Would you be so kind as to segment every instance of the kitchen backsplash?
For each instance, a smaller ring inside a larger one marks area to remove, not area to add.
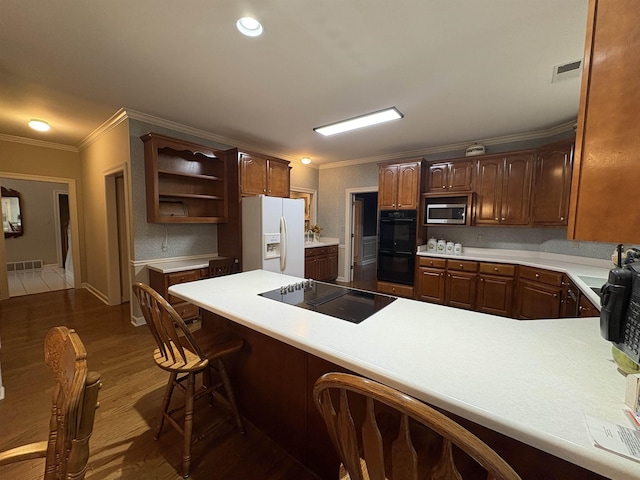
[[[616,246],[616,244],[566,240],[567,228],[525,228],[513,227],[509,228],[491,227],[484,228],[480,227],[447,226],[445,227],[428,227],[427,237],[434,237],[460,243],[465,247],[488,248],[521,250],[536,251],[593,258],[609,259]]]

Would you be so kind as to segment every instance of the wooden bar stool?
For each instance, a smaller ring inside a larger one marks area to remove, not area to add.
[[[165,420],[183,435],[183,453],[182,457],[183,477],[188,479],[191,460],[191,445],[212,431],[213,426],[194,437],[193,432],[194,401],[204,395],[210,395],[230,408],[240,433],[244,433],[242,422],[236,404],[233,392],[223,360],[228,355],[241,349],[243,344],[242,339],[228,332],[212,335],[201,335],[191,332],[183,320],[168,302],[148,285],[137,283],[132,288],[139,302],[146,322],[157,344],[153,357],[157,365],[170,373],[163,400],[161,417],[154,438],[157,440],[162,431]],[[174,387],[179,387],[185,394],[184,406],[177,409],[169,410]],[[174,418],[174,414],[184,408],[184,421],[182,425]],[[203,386],[196,391],[196,376],[201,373],[204,375]],[[220,387],[224,387],[226,397],[219,393]]]

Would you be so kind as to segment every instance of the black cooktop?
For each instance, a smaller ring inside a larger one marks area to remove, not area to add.
[[[354,323],[360,323],[395,300],[395,297],[311,280],[307,280],[284,286],[277,289],[261,293],[258,295],[274,300],[317,312]]]

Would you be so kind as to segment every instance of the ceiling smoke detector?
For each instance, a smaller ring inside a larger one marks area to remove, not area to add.
[[[553,71],[552,79],[551,83],[554,83],[568,79],[579,77],[581,72],[582,60],[576,60],[576,61],[554,66]]]

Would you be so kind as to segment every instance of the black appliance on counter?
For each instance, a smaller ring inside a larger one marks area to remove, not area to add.
[[[609,272],[608,281],[601,287],[601,301],[600,324],[601,336],[610,341],[637,363],[640,363],[640,264],[636,263],[623,266],[621,260],[622,245],[618,245],[618,266]]]
[[[258,294],[264,297],[298,307],[313,311],[358,324],[394,301],[396,297],[311,280],[306,280]]]
[[[377,280],[401,284],[413,285],[414,279],[415,254],[416,250],[417,210],[382,210],[380,214],[379,223],[378,246]]]

